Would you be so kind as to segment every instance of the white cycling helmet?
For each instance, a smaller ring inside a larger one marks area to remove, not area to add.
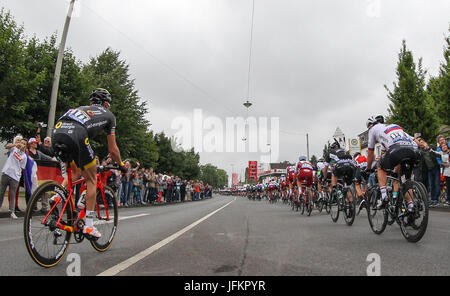
[[[378,123],[378,121],[375,116],[370,116],[367,120],[366,125],[368,129],[371,126],[369,125],[374,125]]]

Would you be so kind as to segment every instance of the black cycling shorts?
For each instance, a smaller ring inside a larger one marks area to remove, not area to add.
[[[95,154],[90,144],[87,129],[81,125],[73,121],[59,121],[56,125],[52,137],[52,146],[56,153],[57,149],[57,144],[64,144],[68,148],[67,155],[68,159],[62,159],[62,161],[67,162],[73,161],[81,170],[85,170],[97,164],[96,163]]]
[[[392,170],[404,160],[410,160],[411,163],[413,163],[420,157],[418,149],[413,146],[409,145],[393,145],[381,156],[379,163],[380,167],[384,170]]]
[[[351,160],[340,160],[335,164],[334,168],[333,173],[337,178],[343,179],[346,184],[350,184],[355,180],[356,168],[354,164],[353,164]]]

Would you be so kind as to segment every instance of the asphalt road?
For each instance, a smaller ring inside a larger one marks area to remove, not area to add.
[[[346,275],[366,276],[369,265],[374,261],[368,259],[369,254],[377,254],[380,275],[450,275],[450,212],[431,211],[427,232],[420,242],[413,244],[404,239],[397,225],[389,226],[382,235],[376,235],[371,231],[364,211],[357,217],[353,226],[346,226],[342,217],[334,224],[328,214],[314,210],[310,217],[301,214],[280,203],[270,205],[265,201],[251,201],[243,197],[215,195],[212,199],[196,202],[153,207],[121,208],[118,232],[110,250],[104,253],[96,252],[88,242],[70,245],[67,256],[56,266],[50,269],[41,268],[33,262],[27,253],[23,237],[23,217],[16,220],[5,218],[0,219],[0,275],[66,275],[73,270],[74,255],[81,262],[78,269],[83,276],[106,275],[133,276],[263,276]]]

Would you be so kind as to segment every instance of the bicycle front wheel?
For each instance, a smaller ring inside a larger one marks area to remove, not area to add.
[[[61,216],[60,224],[64,226],[71,227],[73,222],[73,214],[72,203],[69,201],[62,214],[65,201],[68,195],[67,191],[55,181],[48,181],[39,186],[33,194],[26,209],[23,228],[26,248],[34,262],[43,267],[49,268],[54,266],[60,262],[67,252],[71,236],[71,232],[62,230],[57,227],[57,222]]]
[[[109,249],[114,239],[117,230],[118,222],[118,210],[117,199],[115,194],[113,190],[108,186],[104,186],[104,197],[101,192],[99,188],[97,191],[97,198],[95,211],[97,212],[97,221],[94,223],[97,229],[101,234],[101,238],[89,240],[93,246],[98,252],[103,252]]]

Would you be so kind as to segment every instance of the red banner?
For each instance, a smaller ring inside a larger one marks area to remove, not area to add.
[[[248,168],[248,179],[250,180],[254,179],[253,180],[257,181],[257,161],[249,161]]]

